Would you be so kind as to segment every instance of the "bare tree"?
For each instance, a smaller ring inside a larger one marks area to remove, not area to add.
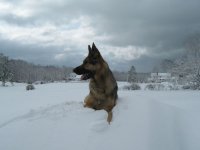
[[[193,82],[193,87],[191,87],[195,90],[200,90],[200,71],[199,69],[197,73],[194,77]]]
[[[12,74],[9,70],[8,65],[8,61],[9,63],[8,57],[7,57],[2,54],[0,54],[0,79],[2,82],[2,86],[5,86],[5,84],[7,80],[11,80],[12,78]]]
[[[192,35],[193,36],[188,37],[185,43],[187,52],[187,55],[191,62],[192,59],[193,61],[193,67],[195,71],[195,72],[200,69],[200,33],[196,33]]]
[[[185,43],[186,47],[186,48],[190,54],[194,56],[195,58],[199,58],[200,56],[200,33],[196,33],[196,34],[191,35],[193,36],[188,37]]]

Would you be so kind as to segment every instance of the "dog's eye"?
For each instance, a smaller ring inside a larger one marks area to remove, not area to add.
[[[95,65],[95,63],[96,65],[98,61],[96,60],[98,59],[93,59],[91,63]]]

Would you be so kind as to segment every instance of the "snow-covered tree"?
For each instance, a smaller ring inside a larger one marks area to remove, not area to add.
[[[200,90],[200,71],[198,69],[198,73],[194,76],[193,84],[192,88],[195,90]]]
[[[152,71],[155,72],[171,72],[171,70],[174,66],[175,68],[175,64],[173,60],[167,59],[163,59],[165,60],[161,61],[161,63],[156,65],[153,69]]]
[[[5,86],[6,81],[13,79],[12,78],[12,74],[9,70],[8,65],[9,62],[8,57],[7,57],[2,54],[0,54],[0,79],[2,82],[2,86]]]
[[[190,74],[192,73],[194,75],[198,71],[200,64],[200,33],[196,33],[192,35],[187,38],[185,42],[186,55],[185,58],[186,58],[184,62],[185,66]]]
[[[137,82],[137,75],[136,70],[134,66],[131,66],[131,67],[128,73],[127,82],[128,82],[132,83]]]
[[[193,56],[193,58],[198,59],[200,58],[200,33],[196,33],[187,38],[186,42],[185,40],[186,49],[188,53],[188,54]]]

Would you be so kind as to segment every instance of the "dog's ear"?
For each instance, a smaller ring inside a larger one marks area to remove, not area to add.
[[[93,41],[92,48],[92,50],[97,51],[98,51],[98,50],[95,45]]]
[[[95,45],[93,41],[92,47],[92,51],[99,56],[101,56],[100,52],[99,51]]]
[[[88,45],[88,49],[89,53],[92,53],[92,49],[91,49],[90,45]]]

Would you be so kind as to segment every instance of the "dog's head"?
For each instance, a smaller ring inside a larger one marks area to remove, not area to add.
[[[93,78],[97,70],[101,68],[101,66],[104,61],[99,51],[96,47],[94,43],[93,43],[91,48],[89,44],[88,47],[88,56],[83,60],[83,64],[73,69],[74,72],[79,75],[83,75],[81,77],[82,80],[86,80],[90,78]]]

